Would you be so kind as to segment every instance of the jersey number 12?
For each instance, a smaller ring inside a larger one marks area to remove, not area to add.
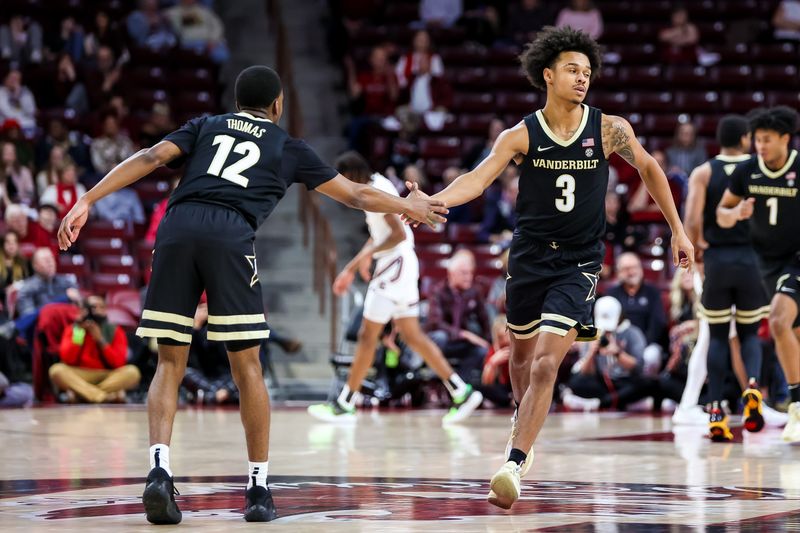
[[[213,146],[219,146],[215,155],[208,169],[208,173],[225,179],[246,188],[250,180],[241,174],[258,163],[260,156],[260,150],[257,144],[251,141],[245,141],[235,144],[236,139],[229,135],[216,135],[212,143]],[[238,154],[245,156],[224,168],[223,166],[226,162],[231,150]]]

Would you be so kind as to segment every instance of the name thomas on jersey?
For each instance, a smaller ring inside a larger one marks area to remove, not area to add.
[[[228,128],[232,129],[255,136],[257,138],[261,138],[264,133],[265,133],[266,129],[246,120],[236,119],[226,119]]]

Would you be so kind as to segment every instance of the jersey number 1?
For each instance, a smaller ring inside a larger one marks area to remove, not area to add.
[[[260,156],[260,150],[257,144],[251,141],[245,141],[235,144],[236,139],[229,135],[216,135],[212,143],[213,146],[219,145],[216,153],[208,169],[208,173],[225,179],[246,188],[249,182],[248,178],[240,174],[258,163]],[[224,168],[223,167],[232,149],[236,153],[245,156],[234,163]]]
[[[556,180],[556,187],[561,188],[562,198],[555,198],[555,205],[558,210],[562,212],[568,212],[572,211],[575,205],[575,185],[576,185],[574,177],[568,174],[561,174]]]
[[[778,197],[770,197],[766,202],[766,204],[769,208],[769,224],[774,226],[777,225],[778,207]]]

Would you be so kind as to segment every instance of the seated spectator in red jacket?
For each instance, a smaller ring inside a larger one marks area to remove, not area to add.
[[[57,255],[57,248],[47,231],[40,226],[37,222],[29,219],[26,213],[26,208],[17,204],[11,204],[7,206],[5,213],[5,221],[9,230],[13,230],[19,237],[19,243],[22,245],[31,245],[35,248],[48,247]],[[26,255],[30,255],[29,251]]]
[[[657,36],[662,45],[662,59],[669,63],[684,63],[695,64],[697,60],[698,44],[700,40],[700,34],[696,25],[690,21],[687,9],[681,5],[674,7],[671,13],[671,25],[661,30]]]
[[[58,206],[60,216],[64,216],[75,204],[80,196],[86,192],[85,186],[78,182],[78,175],[76,166],[72,163],[65,163],[58,171],[58,182],[54,185],[48,186],[42,194],[39,201],[40,204],[48,204]]]
[[[507,327],[507,319],[505,314],[500,314],[495,319],[492,326],[492,343],[485,360],[482,377],[482,382],[486,385],[492,385],[499,384],[507,386],[509,394],[511,393],[510,385],[509,360],[511,351],[509,333]]]
[[[66,397],[71,400],[76,396],[91,403],[98,403],[124,400],[125,392],[137,386],[141,378],[140,372],[136,366],[127,364],[127,339],[122,327],[108,322],[105,301],[102,296],[94,295],[88,298],[75,324],[65,329],[62,339],[59,354],[61,361],[50,368],[49,375],[56,387],[66,393]]]
[[[366,149],[365,128],[371,124],[394,114],[399,95],[399,89],[397,77],[389,60],[388,49],[384,46],[376,46],[371,51],[369,59],[370,67],[366,70],[357,70],[354,62],[348,56],[345,60],[348,82],[348,91],[351,102],[351,110],[354,116],[349,126],[350,148],[355,149]]]

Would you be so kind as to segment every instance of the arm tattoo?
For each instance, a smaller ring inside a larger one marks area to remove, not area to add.
[[[635,158],[630,143],[630,137],[626,131],[622,122],[612,119],[607,119],[602,126],[604,152],[609,155],[614,152],[618,153],[622,157],[630,164],[634,166]]]

